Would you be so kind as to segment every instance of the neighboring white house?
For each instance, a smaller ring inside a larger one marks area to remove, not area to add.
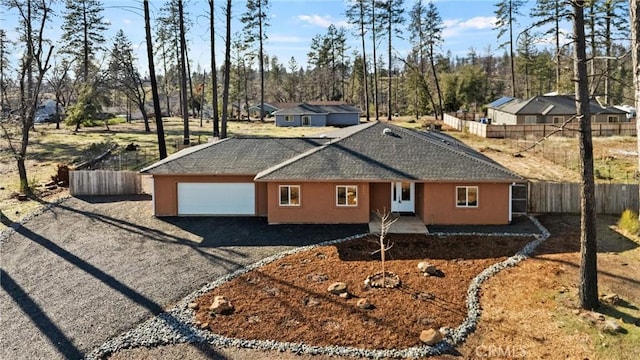
[[[58,104],[58,109],[56,110],[56,105],[56,101],[49,99],[42,102],[38,107],[35,114],[34,119],[34,123],[39,123],[50,122],[55,121],[55,115],[57,110],[62,113],[64,113],[64,109],[62,105]]]

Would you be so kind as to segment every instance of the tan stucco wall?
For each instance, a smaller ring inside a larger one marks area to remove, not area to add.
[[[370,183],[370,208],[373,213],[377,210],[382,211],[390,211],[391,205],[391,183]]]
[[[177,189],[177,183],[210,183],[253,182],[254,175],[244,176],[217,176],[205,175],[201,176],[195,175],[153,175],[154,187],[153,192],[156,216],[178,216]],[[266,216],[266,184],[256,184],[256,209],[259,216]]]
[[[424,201],[418,201],[417,206],[423,207],[419,211],[425,224],[451,225],[462,224],[468,225],[483,224],[491,225],[500,224],[509,224],[509,200],[510,184],[506,183],[491,184],[487,183],[424,183],[423,188]],[[456,208],[456,186],[478,186],[478,208]]]
[[[333,183],[326,182],[320,183],[298,183],[294,182],[278,183],[268,183],[267,189],[268,203],[268,220],[269,224],[290,223],[313,223],[326,224],[349,223],[369,223],[370,196],[368,183],[351,183],[347,182]],[[336,185],[358,185],[358,205],[353,207],[336,206]],[[300,206],[279,206],[279,185],[300,185]]]

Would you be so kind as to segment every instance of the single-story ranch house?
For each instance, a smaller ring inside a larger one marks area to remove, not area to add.
[[[508,224],[512,216],[512,186],[526,180],[453,138],[439,132],[419,132],[380,122],[370,122],[337,130],[312,138],[236,137],[185,149],[142,170],[146,174],[151,174],[153,181],[153,211],[156,216],[236,215],[266,217],[269,223],[368,223],[372,212],[379,210],[414,214],[426,224]]]
[[[348,126],[360,124],[360,110],[352,106],[344,104],[326,105],[314,105],[307,103],[300,103],[295,106],[274,112],[276,126],[316,126],[320,127],[327,126]]]
[[[487,118],[491,119],[491,123],[497,125],[547,124],[561,124],[567,121],[576,114],[575,97],[566,95],[559,95],[545,96],[541,95],[525,100],[508,97],[503,97],[487,105]],[[625,111],[612,107],[601,107],[593,98],[590,103],[591,121],[597,123],[625,122],[629,120]]]

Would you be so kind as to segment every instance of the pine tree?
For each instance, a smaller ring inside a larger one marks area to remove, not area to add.
[[[638,121],[637,113],[640,108],[640,2],[637,0],[630,0],[630,18],[631,40],[632,65],[633,67],[633,85],[634,103],[636,110],[636,126],[637,134],[640,134],[640,121]],[[638,154],[640,154],[640,136],[636,135]],[[638,156],[638,169],[640,169],[640,156]]]
[[[561,3],[562,0],[537,0],[535,5],[532,9],[530,14],[532,18],[537,19],[537,21],[534,25],[534,27],[542,27],[551,23],[552,26],[542,32],[541,36],[545,36],[552,35],[554,40],[555,48],[555,60],[556,92],[560,93],[561,72],[562,64],[560,40],[561,36],[561,23],[562,19],[567,18],[569,14]]]
[[[497,19],[495,29],[499,30],[497,37],[500,39],[508,32],[509,39],[501,44],[500,47],[509,46],[509,52],[511,75],[511,94],[514,98],[516,95],[515,68],[513,27],[517,16],[522,16],[519,12],[520,7],[524,5],[527,2],[524,0],[502,0],[495,5],[496,7],[495,14]]]
[[[392,49],[392,40],[395,36],[399,36],[403,33],[400,27],[404,22],[404,0],[384,0],[376,2],[376,6],[382,11],[379,17],[381,27],[386,34],[387,38],[388,71],[387,72],[388,81],[387,92],[387,120],[392,120],[392,73],[393,64]]]
[[[150,17],[148,0],[143,0],[144,10],[146,43],[148,62],[154,108],[156,123],[156,129],[160,160],[167,157],[167,153],[162,119],[161,108],[159,98],[158,88],[156,80],[155,68],[153,52],[153,46],[151,32]]]
[[[579,140],[580,146],[581,200],[581,254],[579,299],[581,308],[591,310],[597,308],[599,304],[598,297],[597,270],[597,236],[596,229],[594,168],[593,163],[593,148],[591,130],[590,98],[588,88],[586,48],[584,17],[584,1],[576,0],[572,2],[573,12],[574,64],[576,107],[576,113],[580,122]]]
[[[260,85],[260,120],[264,122],[264,113],[263,109],[264,103],[264,59],[265,55],[263,46],[264,42],[267,38],[265,30],[269,25],[266,12],[269,6],[268,0],[247,0],[247,10],[241,18],[241,21],[244,25],[245,37],[247,42],[253,45],[258,44],[258,54]]]
[[[229,96],[229,90],[231,67],[231,63],[230,59],[231,55],[231,28],[232,0],[227,0],[226,6],[224,10],[226,21],[225,55],[224,66],[224,79],[223,88],[222,109],[221,130],[220,137],[223,139],[227,137],[227,128]]]
[[[362,52],[363,83],[364,85],[363,90],[364,106],[367,121],[370,121],[368,77],[366,54],[365,35],[366,15],[368,12],[369,2],[366,0],[356,0],[351,2],[351,6],[347,9],[346,13],[349,23],[355,25],[354,28],[361,40]]]
[[[104,33],[107,29],[107,24],[102,14],[104,10],[102,3],[98,0],[66,0],[65,5],[64,22],[62,26],[63,33],[62,37],[63,47],[63,51],[72,55],[80,67],[82,78],[82,82],[86,85],[89,81],[89,71],[92,62],[98,51],[100,51],[105,41]]]
[[[145,105],[146,101],[146,92],[142,78],[137,69],[137,62],[132,45],[123,30],[119,30],[114,38],[109,66],[112,79],[112,86],[116,89],[122,90],[129,101],[135,103],[142,115],[146,133],[151,131]]]
[[[426,18],[424,31],[428,52],[430,62],[438,97],[439,108],[436,112],[436,119],[439,113],[441,118],[443,114],[442,94],[435,64],[436,58],[435,48],[443,43],[442,33],[444,25],[436,7],[433,2],[429,2],[426,14]]]

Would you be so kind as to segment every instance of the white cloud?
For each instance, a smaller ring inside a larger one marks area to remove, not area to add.
[[[333,24],[334,26],[339,27],[350,27],[347,21],[343,19],[339,20],[334,19],[330,16],[323,16],[314,14],[312,15],[298,15],[298,19],[311,25],[322,27],[326,28]]]
[[[126,25],[131,25],[133,23],[131,19],[127,18],[123,19],[122,22]]]
[[[490,30],[495,27],[496,19],[495,17],[478,16],[466,20],[458,19],[448,19],[443,21],[444,28],[443,33],[443,38],[450,38],[460,36],[469,31],[478,30]]]

